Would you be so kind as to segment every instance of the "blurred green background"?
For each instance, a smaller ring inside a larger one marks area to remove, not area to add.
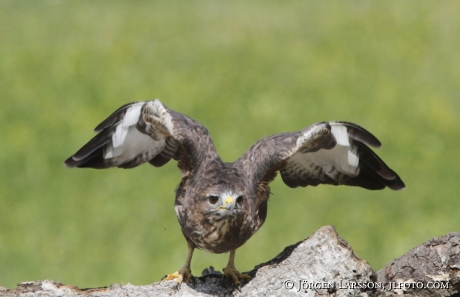
[[[407,182],[405,191],[368,191],[356,188],[324,186],[293,189],[286,187],[279,178],[273,183],[268,218],[263,228],[237,251],[236,265],[239,270],[246,271],[278,254],[284,247],[306,238],[321,226],[332,224],[362,258],[378,269],[422,242],[452,231],[459,231],[460,187],[459,153],[460,139],[460,2],[454,1],[60,1],[22,1],[2,0],[0,7],[0,285],[12,288],[20,281],[51,279],[85,288],[120,283],[149,284],[182,267],[186,254],[186,244],[174,214],[174,189],[180,181],[180,174],[173,161],[161,169],[146,165],[130,170],[114,169],[101,171],[86,169],[67,169],[62,162],[93,136],[92,129],[115,109],[127,102],[159,98],[169,107],[197,119],[209,129],[224,161],[235,161],[254,141],[271,134],[297,130],[321,120],[344,120],[356,122],[373,132],[385,145],[377,152]],[[211,264],[219,270],[227,264],[228,256],[196,251],[192,263],[192,272],[196,275]]]

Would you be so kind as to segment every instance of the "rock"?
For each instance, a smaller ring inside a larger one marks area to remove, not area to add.
[[[113,284],[108,287],[89,289],[81,289],[55,282],[51,280],[25,282],[18,284],[17,288],[10,290],[0,287],[0,297],[52,297],[63,296],[67,297],[120,296],[238,296],[387,296],[452,296],[459,296],[460,286],[460,233],[452,233],[431,240],[412,250],[402,257],[391,262],[377,274],[366,261],[359,259],[345,240],[338,236],[333,226],[326,226],[321,228],[306,240],[287,247],[276,258],[257,266],[251,271],[247,272],[252,278],[248,280],[242,280],[240,289],[222,279],[222,273],[211,267],[205,269],[200,277],[194,277],[194,284],[184,283],[179,286],[176,281],[164,281],[144,286],[140,286]],[[427,283],[433,284],[432,288],[427,288]],[[417,288],[422,284],[424,288]]]
[[[449,234],[433,239],[411,250],[403,256],[392,261],[384,268],[378,272],[378,281],[388,284],[392,284],[393,289],[392,292],[399,294],[410,294],[418,296],[453,296],[460,293],[460,233],[449,233]],[[386,296],[392,296],[389,292]]]

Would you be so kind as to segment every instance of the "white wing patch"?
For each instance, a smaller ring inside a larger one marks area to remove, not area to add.
[[[290,167],[292,171],[297,172],[298,177],[308,177],[317,180],[324,180],[325,175],[340,183],[345,176],[344,175],[353,177],[359,175],[359,158],[357,154],[358,148],[351,142],[347,131],[347,127],[340,125],[331,125],[331,132],[336,141],[336,145],[330,149],[320,149],[316,151],[308,152],[302,152],[298,150],[307,142],[313,141],[317,137],[322,137],[318,129],[324,128],[320,126],[315,129],[309,130],[298,138],[297,145],[288,161],[287,167]]]
[[[341,160],[348,160],[348,167],[357,167],[359,163],[359,159],[356,153],[357,153],[358,148],[350,143],[350,139],[348,134],[347,127],[345,126],[331,125],[331,132],[334,136],[336,140],[337,144],[336,148],[341,146],[346,147],[347,151],[347,156],[341,154]],[[344,163],[343,165],[344,169],[346,167]]]
[[[116,128],[115,132],[112,137],[112,144],[114,148],[120,147],[124,142],[127,134],[128,132],[129,127],[124,127],[123,124],[119,124]]]
[[[131,126],[135,126],[137,123],[139,119],[140,113],[142,106],[142,104],[137,104],[127,109],[125,116],[123,118],[122,122],[118,124],[115,132],[112,137],[112,144],[114,148],[121,146],[124,142],[128,132]]]
[[[336,139],[338,145],[346,146],[350,146],[348,132],[347,133],[347,128],[344,126],[340,126],[332,125],[331,127],[331,131],[334,136]]]
[[[357,152],[358,148],[356,146],[352,146],[348,151],[348,163],[350,166],[357,167],[359,163],[359,157],[357,156]]]
[[[338,145],[329,150],[321,149],[316,152],[304,154],[308,156],[312,163],[323,168],[326,173],[331,172],[332,168],[334,168],[341,172],[352,176],[356,176],[359,172],[358,167],[359,159],[356,155],[357,148],[352,148],[345,146]]]
[[[158,141],[153,140],[151,137],[138,131],[135,126],[131,126],[126,130],[126,134],[124,140],[123,145],[116,146],[112,143],[108,143],[103,152],[104,159],[109,159],[118,157],[122,155],[124,160],[130,160],[139,155],[147,151],[152,157],[159,153],[164,148],[165,144],[165,140],[161,139]]]
[[[108,158],[113,163],[118,165],[139,157],[146,161],[152,158],[161,152],[165,146],[165,139],[159,132],[157,136],[159,139],[155,140],[148,135],[140,132],[136,127],[140,116],[143,103],[139,103],[132,106],[128,109],[122,121],[118,123],[115,131],[112,137],[112,141],[105,146],[103,152],[103,158],[107,160]]]
[[[129,127],[137,124],[143,104],[144,103],[139,103],[134,105],[129,108],[128,109],[123,119],[122,126],[125,127]]]
[[[342,158],[348,160],[348,163],[349,167],[354,167],[358,166],[359,160],[358,156],[356,154],[358,150],[357,146],[350,145],[350,139],[348,135],[347,127],[343,126],[337,126],[333,125],[332,127],[331,125],[331,131],[334,136],[337,143],[340,146],[348,147],[348,154],[347,158]]]

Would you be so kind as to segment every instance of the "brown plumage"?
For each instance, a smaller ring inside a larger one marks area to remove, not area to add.
[[[249,277],[237,271],[234,266],[235,250],[246,242],[264,223],[267,212],[267,201],[270,195],[269,184],[279,172],[285,184],[291,187],[325,184],[357,186],[373,190],[387,188],[398,190],[405,187],[399,176],[384,163],[367,145],[377,148],[382,145],[373,135],[357,125],[345,122],[325,122],[314,124],[298,132],[276,134],[259,140],[242,156],[233,163],[225,163],[220,158],[205,127],[187,116],[169,109],[158,100],[143,102],[136,102],[124,105],[95,128],[97,135],[65,162],[68,167],[108,168],[112,167],[131,168],[147,162],[159,168],[174,158],[183,176],[176,193],[175,208],[176,214],[189,247],[189,251],[185,265],[176,273],[169,275],[168,279],[177,278],[180,282],[184,276],[191,281],[190,261],[195,247],[214,253],[230,252],[229,262],[224,271],[225,276],[239,284],[238,278]]]

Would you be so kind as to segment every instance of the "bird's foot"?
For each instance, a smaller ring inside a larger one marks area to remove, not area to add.
[[[191,273],[191,271],[189,267],[183,267],[177,271],[162,278],[162,280],[170,280],[177,279],[178,284],[182,283],[182,282],[184,278],[188,280],[191,283],[193,283],[193,277]]]
[[[236,268],[232,266],[227,266],[223,271],[223,279],[225,280],[232,281],[236,286],[240,286],[241,285],[239,279],[249,279],[251,278],[250,275],[242,273],[236,270]]]

